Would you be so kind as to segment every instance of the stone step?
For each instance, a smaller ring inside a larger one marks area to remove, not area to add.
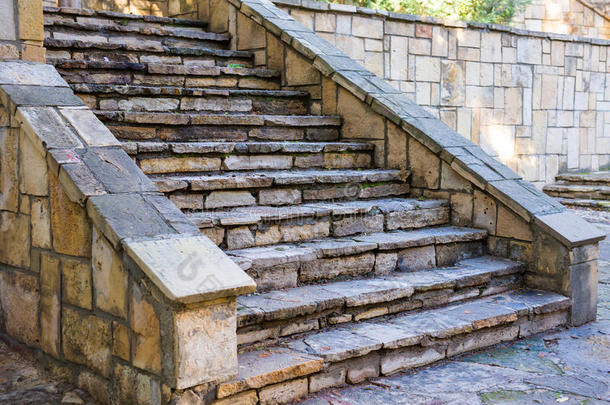
[[[92,23],[86,23],[62,20],[54,20],[47,18],[45,22],[45,37],[62,40],[77,40],[94,43],[115,43],[124,44],[129,43],[136,47],[144,45],[148,48],[154,48],[161,49],[165,46],[184,47],[195,46],[216,49],[226,48],[231,38],[230,34],[221,34],[203,31],[199,28],[191,28],[167,26],[149,27],[144,24],[127,25],[113,24],[103,24],[103,21]]]
[[[47,61],[52,62],[60,60],[82,60],[129,63],[154,63],[186,65],[191,64],[214,66],[227,66],[233,64],[243,65],[247,67],[252,67],[253,54],[248,51],[239,51],[223,49],[212,49],[205,47],[180,47],[164,46],[160,49],[157,45],[152,47],[145,44],[119,43],[98,43],[76,40],[61,40],[49,38],[45,38],[44,43],[47,50]]]
[[[245,403],[289,403],[314,392],[348,383],[355,384],[380,375],[389,375],[397,372],[430,364],[443,359],[503,342],[525,337],[566,324],[568,320],[569,299],[551,292],[523,289],[485,297],[462,303],[457,303],[440,308],[370,320],[315,332],[293,339],[287,339],[274,346],[238,353],[239,366],[237,379],[219,385],[217,391],[218,404]]]
[[[321,152],[305,144],[294,143],[292,148],[288,145],[279,146],[266,143],[228,143],[224,146],[221,142],[213,143],[208,142],[196,143],[171,143],[145,142],[131,143],[123,143],[125,149],[131,154],[137,151],[136,158],[137,163],[146,174],[160,174],[201,173],[223,171],[308,169],[314,168],[337,169],[367,169],[371,167],[372,157],[371,151],[360,147],[356,144],[352,149],[349,145],[332,148],[332,144],[327,145],[328,152],[324,150],[325,145],[320,143]]]
[[[92,61],[71,61],[73,68],[56,67],[58,71],[67,82],[71,84],[87,83],[92,84],[148,86],[171,86],[204,88],[209,87],[251,89],[279,90],[279,72],[270,69],[221,66],[210,66],[163,64],[140,64]],[[130,68],[127,70],[109,70],[104,65],[122,66]],[[77,68],[78,65],[95,66],[101,67],[95,67]]]
[[[461,261],[456,267],[410,272],[396,272],[368,279],[341,281],[320,285],[312,285],[238,297],[237,321],[238,329],[238,345],[263,344],[267,341],[290,335],[324,328],[328,326],[369,319],[399,312],[423,310],[454,302],[500,293],[520,287],[525,265],[505,259],[489,256],[485,256]]]
[[[547,194],[553,197],[558,197],[576,199],[609,200],[610,198],[610,186],[601,185],[579,184],[567,184],[555,183],[553,184],[545,185],[543,191]]]
[[[168,175],[150,176],[161,192],[166,193],[179,208],[187,210],[207,210],[256,205],[293,205],[305,202],[325,201],[329,200],[334,201],[380,198],[405,195],[409,193],[409,184],[405,182],[408,173],[397,170],[369,169],[359,170],[310,170],[282,170],[252,171],[230,171],[217,174],[197,175]]]
[[[557,175],[555,179],[559,182],[563,184],[569,184],[573,183],[575,184],[598,185],[603,185],[610,186],[610,171],[598,171],[600,172],[580,173],[565,173]]]
[[[118,139],[136,141],[141,140],[173,142],[212,141],[337,141],[339,137],[339,130],[341,123],[341,118],[337,116],[299,116],[243,114],[201,114],[154,112],[132,112],[95,110],[96,114],[114,134]]]
[[[610,199],[604,200],[583,199],[565,198],[557,198],[562,204],[568,207],[578,207],[595,209],[600,210],[610,210]]]
[[[271,90],[220,89],[210,88],[187,88],[171,86],[134,86],[79,83],[71,86],[75,93],[84,100],[91,109],[98,110],[177,112],[192,112],[196,111],[211,112],[249,113],[291,115],[304,115],[309,113],[309,94],[303,91]]]
[[[141,24],[145,26],[173,26],[196,27],[203,28],[207,27],[207,23],[200,20],[187,19],[183,18],[165,17],[150,15],[141,15],[102,10],[96,10],[84,8],[50,7],[44,6],[43,11],[45,20],[65,19],[69,21],[84,22],[84,23],[100,21],[107,23],[113,22],[118,25]]]
[[[341,237],[364,233],[389,231],[399,229],[415,229],[430,226],[447,224],[449,220],[449,206],[445,200],[432,200],[400,199],[396,198],[356,201],[312,203],[290,206],[260,206],[242,207],[221,211],[208,211],[187,213],[188,218],[199,227],[202,232],[209,236],[224,249],[238,249],[282,243],[301,242],[316,238]]]
[[[258,292],[284,288],[293,288],[299,285],[333,280],[338,278],[355,277],[367,277],[373,275],[388,274],[394,271],[414,271],[439,267],[453,266],[461,260],[480,256],[484,254],[484,240],[488,233],[483,230],[450,226],[442,226],[410,230],[400,230],[317,240],[302,243],[282,244],[225,251],[257,282]]]

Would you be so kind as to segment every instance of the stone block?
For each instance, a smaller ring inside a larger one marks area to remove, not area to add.
[[[380,368],[380,356],[376,353],[372,353],[354,361],[350,361],[347,365],[348,369],[347,372],[346,381],[351,384],[358,384],[370,378],[378,377]]]
[[[436,265],[439,267],[452,266],[462,260],[484,255],[484,246],[482,242],[476,242],[451,243],[436,246]]]
[[[445,353],[444,349],[432,347],[407,347],[407,348],[391,351],[383,355],[381,361],[381,374],[386,375],[395,373],[399,371],[425,365],[442,359],[445,357]]]
[[[576,247],[570,250],[569,255],[571,265],[599,259],[600,255],[600,250],[598,244],[590,244],[592,245],[587,245]]]
[[[30,221],[28,216],[24,215],[16,214],[3,210],[0,214],[0,246],[3,246],[0,250],[0,262],[8,265],[25,268],[30,268]]]
[[[0,40],[9,41],[13,41],[17,39],[16,32],[16,20],[14,16],[15,7],[13,1],[4,0],[0,2],[0,15],[3,15],[3,23],[0,27]],[[18,59],[18,53],[17,56]]]
[[[254,405],[258,404],[258,398],[257,394],[255,390],[251,390],[243,393],[238,394],[225,399],[219,400],[212,403],[215,405]]]
[[[92,240],[92,277],[95,294],[94,301],[96,307],[113,315],[126,319],[127,317],[127,289],[128,278],[120,257],[105,237],[94,228]]]
[[[531,233],[530,225],[515,215],[510,211],[502,206],[498,206],[497,227],[496,235],[502,237],[513,238],[526,241],[533,241],[532,231]]]
[[[62,266],[62,300],[72,305],[87,309],[92,309],[92,295],[91,272],[91,267],[90,262],[73,259],[64,258],[61,260]]]
[[[536,38],[522,37],[518,37],[517,40],[517,63],[534,64],[540,64],[542,55],[542,44],[541,39]]]
[[[422,144],[410,137],[409,142],[408,160],[411,172],[411,185],[414,187],[420,187],[430,189],[438,189],[440,185],[440,178],[441,170],[440,159]]]
[[[468,193],[455,193],[451,195],[451,221],[452,225],[461,226],[471,226],[472,222],[473,210],[473,195]]]
[[[118,399],[120,403],[139,405],[161,405],[161,394],[159,382],[148,374],[143,373],[128,365],[124,365],[117,362],[114,368],[114,374],[118,381]]]
[[[82,148],[83,144],[69,127],[64,122],[54,108],[48,107],[18,107],[16,118],[20,123],[22,128],[41,154],[47,149],[71,149]]]
[[[328,370],[328,371],[310,376],[309,388],[309,392],[314,393],[328,388],[335,387],[345,384],[346,376],[346,371],[347,371],[345,367],[336,367]]]
[[[428,245],[430,246],[417,247],[401,250],[398,254],[398,271],[416,271],[431,268],[436,266],[436,254],[434,245]]]
[[[259,393],[260,403],[262,405],[280,404],[293,402],[298,399],[308,395],[308,382],[307,378],[302,378],[291,381],[277,384],[261,389]]]
[[[481,35],[481,62],[488,62],[497,63],[502,62],[502,50],[501,35],[503,34],[497,33],[483,32]]]
[[[113,341],[112,350],[113,355],[118,357],[126,361],[130,361],[130,333],[128,327],[115,321],[114,320],[112,328]]]
[[[356,36],[361,37],[379,39],[383,39],[383,27],[384,21],[380,19],[376,19],[369,17],[361,17],[354,16],[352,19],[352,34]]]
[[[117,247],[121,241],[127,238],[141,238],[172,234],[176,233],[166,222],[156,209],[145,200],[142,195],[134,194],[115,194],[90,197],[87,203],[87,212],[96,227],[110,241],[113,246]]]
[[[276,265],[263,268],[252,269],[248,270],[248,274],[255,279],[258,291],[265,290],[288,288],[297,287],[299,263],[296,263],[289,263]]]
[[[147,176],[138,168],[130,157],[121,148],[90,148],[78,152],[80,158],[88,167],[109,192],[114,193],[141,192],[156,192],[157,188]]]
[[[18,131],[0,127],[0,209],[16,212],[18,210],[19,196],[18,175],[19,171],[18,156]]]
[[[290,86],[301,85],[311,85],[320,83],[320,72],[312,66],[310,62],[291,49],[286,47],[286,69],[285,76],[286,84]]]
[[[24,0],[20,0],[17,4],[19,23],[19,38],[23,40],[42,41],[44,36],[43,13],[40,1]]]
[[[86,257],[90,257],[91,249],[91,226],[88,220],[86,210],[79,205],[71,201],[54,175],[49,174],[50,203],[51,209],[51,224],[53,239],[53,247],[58,253],[62,253],[74,256]]]
[[[473,214],[473,226],[479,228],[486,229],[490,235],[495,235],[496,231],[496,218],[497,212],[496,204],[493,198],[486,195],[486,194],[475,189],[473,203],[474,207]]]
[[[564,288],[572,298],[571,317],[571,325],[578,326],[596,319],[598,295],[598,269],[599,265],[596,259],[591,261],[569,266],[569,286]]]
[[[21,193],[38,196],[48,196],[47,163],[43,153],[39,152],[31,141],[21,131],[20,142],[20,177],[19,188]]]
[[[276,189],[274,190],[263,190],[259,191],[259,205],[295,205],[301,203],[301,191],[296,189]]]
[[[375,255],[370,253],[366,253],[360,255],[326,259],[320,259],[306,262],[301,264],[300,279],[301,282],[315,281],[334,278],[340,276],[361,276],[368,273],[373,270],[375,259]]]
[[[47,254],[42,254],[40,268],[40,328],[41,332],[40,346],[43,351],[57,358],[59,357],[60,341],[60,323],[61,307],[60,303],[61,297],[61,278],[59,266],[59,259]]]
[[[580,217],[568,211],[545,215],[537,215],[535,218],[535,223],[542,228],[561,241],[567,246],[570,247],[592,243],[602,240],[606,236],[600,230]]]
[[[21,61],[8,61],[1,64],[0,69],[0,84],[24,85],[33,86],[54,86],[67,88],[68,85],[52,65],[40,63],[36,63]],[[71,94],[73,92],[68,89]]]
[[[64,355],[67,360],[87,367],[97,372],[106,377],[110,375],[111,371],[112,343],[112,335],[110,322],[94,315],[87,314],[65,307],[62,309],[62,346]]]
[[[375,260],[375,275],[382,275],[389,274],[395,270],[397,264],[398,258],[396,253],[377,253]]]
[[[185,303],[195,303],[227,296],[233,296],[254,291],[255,286],[254,282],[223,252],[205,236],[186,236],[177,238],[141,241],[130,241],[125,244],[126,253],[139,265],[142,270],[169,299]]]
[[[337,113],[342,116],[343,120],[342,130],[346,137],[352,138],[371,139],[384,139],[385,128],[383,118],[369,107],[347,91],[339,87],[337,106]]]
[[[249,191],[214,191],[205,199],[205,208],[207,209],[231,207],[252,205],[256,204],[256,200]]]
[[[460,191],[465,192],[472,192],[472,186],[470,182],[465,179],[452,169],[450,165],[442,161],[441,173],[441,177],[440,188],[443,189]]]
[[[417,56],[415,64],[415,75],[416,81],[433,82],[439,82],[441,75],[441,66],[440,59],[435,57]]]
[[[144,296],[140,287],[134,283],[131,289],[131,300],[130,323],[131,329],[134,333],[133,346],[133,355],[132,364],[137,367],[157,374],[161,372],[161,353],[160,332],[159,319],[153,307],[148,298]]]
[[[251,230],[246,226],[242,226],[227,230],[227,249],[241,249],[251,247],[255,244],[254,236]]]
[[[515,340],[519,335],[519,325],[514,325],[504,326],[496,328],[490,328],[461,335],[452,339],[447,348],[447,357],[451,357],[462,353],[472,351],[494,345],[503,342]]]
[[[38,278],[18,272],[1,271],[0,274],[0,302],[3,313],[4,321],[4,327],[8,335],[31,347],[39,347],[40,343],[39,316],[39,311],[38,306],[40,297],[39,290]],[[4,249],[7,245],[0,242]]]
[[[60,112],[68,121],[87,145],[91,147],[120,146],[120,143],[103,123],[95,116],[91,110],[85,109],[61,108]]]
[[[236,303],[234,298],[221,302],[217,302],[204,307],[182,311],[175,314],[174,319],[175,342],[174,353],[176,353],[176,376],[175,387],[179,389],[185,388],[211,381],[223,381],[237,376],[236,327]],[[217,344],[223,342],[222,346]]]
[[[65,164],[61,166],[59,174],[59,180],[64,190],[68,195],[71,201],[83,205],[87,198],[93,195],[102,195],[106,193],[104,186],[101,184],[86,165],[82,163],[75,164]]]
[[[84,104],[82,100],[76,96],[70,88],[62,87],[9,85],[0,85],[0,93],[4,92],[8,97],[13,106],[83,106]]]

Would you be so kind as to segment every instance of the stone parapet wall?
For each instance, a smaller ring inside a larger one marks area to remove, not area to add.
[[[36,61],[41,62],[45,62],[45,52],[42,41],[44,36],[42,20],[43,19],[42,10],[42,0],[0,0],[0,17],[3,23],[0,27],[0,61],[18,59]]]
[[[305,26],[404,93],[466,138],[480,145],[484,150],[539,187],[554,180],[555,174],[571,170],[594,170],[610,168],[610,70],[609,41],[518,30],[510,27],[460,22],[445,22],[433,19],[302,0],[278,0],[276,4]]]
[[[574,35],[596,38],[610,39],[610,20],[608,16],[602,8],[592,2],[581,0],[534,0],[525,8],[524,12],[514,17],[511,24],[516,27],[531,30]]]
[[[236,332],[236,295],[252,291],[256,286],[249,277],[191,223],[153,184],[122,149],[119,142],[72,91],[51,65],[17,61],[0,63],[0,331],[44,354],[43,358],[55,372],[72,381],[102,403],[151,404],[169,403],[184,388],[234,377],[237,373]]]
[[[377,167],[411,169],[411,194],[425,198],[445,198],[451,202],[451,220],[455,225],[483,228],[489,232],[488,249],[492,254],[520,260],[528,264],[527,281],[528,286],[562,293],[572,298],[571,323],[580,324],[596,317],[596,297],[598,242],[605,236],[583,220],[570,213],[560,204],[542,193],[508,168],[486,154],[482,148],[460,135],[410,99],[407,95],[394,88],[268,1],[262,0],[210,0],[208,11],[210,28],[214,31],[232,33],[234,49],[253,51],[259,64],[282,72],[282,87],[286,89],[307,89],[313,97],[313,109],[325,114],[337,114],[343,118],[342,136],[344,140],[359,139],[375,144],[375,163]],[[363,29],[374,29],[374,24],[364,24]]]

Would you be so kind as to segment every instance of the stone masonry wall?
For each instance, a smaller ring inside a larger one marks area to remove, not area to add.
[[[0,63],[0,331],[36,350],[55,373],[73,382],[103,404],[168,404],[191,386],[232,378],[237,374],[236,329],[236,295],[254,290],[255,283],[188,220],[153,184],[122,149],[119,142],[71,90],[51,65],[17,61]]]
[[[0,60],[9,60],[18,59],[44,62],[45,58],[45,51],[42,43],[44,34],[42,20],[42,0],[0,0],[0,17],[3,23],[0,27]]]
[[[533,0],[525,9],[523,13],[514,17],[512,25],[516,27],[531,30],[582,36],[594,38],[610,39],[610,20],[608,16],[604,14],[603,10],[595,5],[586,1],[578,0]]]
[[[410,16],[305,0],[280,0],[275,3],[305,26],[405,93],[460,134],[478,144],[487,152],[539,187],[554,180],[556,173],[572,170],[594,170],[610,168],[610,41],[595,40],[517,30],[508,27],[458,22],[450,23]]]

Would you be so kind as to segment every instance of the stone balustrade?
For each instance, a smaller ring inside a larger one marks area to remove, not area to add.
[[[254,282],[174,206],[138,168],[111,133],[76,96],[52,66],[24,61],[0,62],[0,303],[0,325],[8,335],[43,353],[51,365],[103,403],[167,403],[173,391],[212,381],[218,382],[234,377],[237,371],[235,296],[255,289]]]

